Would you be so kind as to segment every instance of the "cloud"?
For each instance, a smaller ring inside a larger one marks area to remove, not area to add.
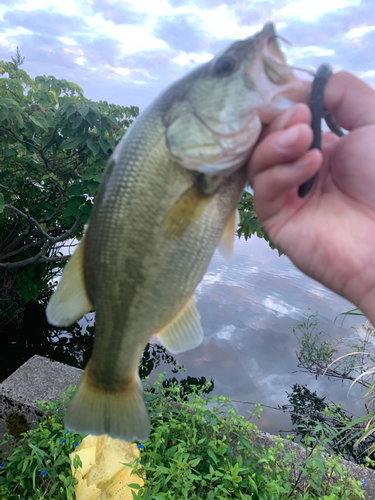
[[[223,5],[227,6],[236,5],[238,2],[238,0],[169,0],[169,2],[174,9],[176,9],[179,7],[184,7],[188,5],[191,6],[196,6],[200,9],[211,9],[220,7]],[[246,2],[246,4],[249,9],[249,4]]]
[[[141,26],[146,25],[149,19],[149,15],[145,12],[137,12],[127,6],[123,1],[93,0],[91,3],[91,7],[94,13],[99,13],[106,20],[112,21],[114,24],[135,25]]]
[[[280,35],[291,41],[294,47],[283,46],[289,62],[295,65],[311,69],[324,62],[332,65],[335,70],[341,68],[365,76],[368,82],[375,84],[373,57],[375,41],[375,30],[364,30],[375,25],[375,3],[365,2],[356,7],[351,6],[323,13],[316,22],[286,16],[283,9],[291,0],[259,0],[250,4],[239,0],[170,0],[169,7],[177,9],[176,13],[168,15],[168,5],[163,7],[161,16],[146,9],[147,1],[92,0],[88,3],[75,0],[78,13],[71,16],[55,12],[53,5],[26,11],[14,9],[15,2],[1,2],[0,32],[1,58],[8,61],[18,45],[26,60],[24,67],[31,75],[50,74],[73,81],[82,86],[90,98],[108,100],[119,103],[139,105],[142,109],[168,85],[197,65],[204,55],[216,54],[228,46],[235,37],[242,38],[270,19],[277,24]],[[362,36],[345,37],[351,31]],[[121,26],[128,22],[128,29]],[[147,12],[138,12],[137,8]]]
[[[280,20],[276,12],[289,3],[289,0],[275,0],[273,1],[260,1],[251,3],[243,2],[235,2],[231,9],[235,15],[236,20],[239,26],[263,24],[268,21],[278,22]]]
[[[74,16],[67,16],[59,13],[49,12],[43,9],[39,9],[27,12],[20,10],[4,12],[3,19],[13,27],[21,27],[36,34],[60,36],[75,32],[81,32],[85,30],[85,23],[80,19]]]
[[[159,17],[154,27],[153,32],[154,36],[163,40],[173,49],[185,51],[189,53],[200,53],[208,51],[212,42],[217,39],[205,31],[204,24],[200,17],[194,14],[178,14]]]

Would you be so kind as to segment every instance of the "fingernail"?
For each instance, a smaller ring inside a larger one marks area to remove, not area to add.
[[[298,126],[294,126],[279,134],[277,138],[277,144],[284,150],[289,148],[294,145],[297,141],[299,136],[299,128]]]

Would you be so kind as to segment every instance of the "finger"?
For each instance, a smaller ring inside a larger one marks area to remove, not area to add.
[[[312,143],[313,133],[310,126],[305,123],[299,123],[287,129],[288,130],[277,131],[265,137],[256,148],[249,162],[248,168],[250,185],[255,176],[265,169],[277,164],[287,163],[296,159],[307,151]]]
[[[322,147],[321,149],[323,157],[322,166],[320,170],[319,176],[315,183],[315,187],[314,191],[322,191],[323,187],[327,188],[327,184],[326,182],[329,175],[332,175],[331,168],[331,157],[334,152],[337,145],[341,139],[337,135],[332,132],[322,132]]]
[[[292,126],[299,123],[304,123],[311,124],[311,113],[310,109],[306,104],[302,103],[297,103],[287,110],[277,116],[270,125],[268,129],[268,134],[278,130],[282,130]]]
[[[255,209],[259,217],[263,220],[273,216],[280,210],[291,205],[295,208],[296,203],[303,204],[305,201],[298,197],[298,187],[318,172],[322,163],[322,154],[318,149],[308,151],[300,158],[296,162],[274,166],[260,173],[254,180],[254,197]],[[289,200],[286,204],[286,196]]]
[[[348,197],[353,198],[368,206],[373,210],[375,207],[375,171],[373,167],[375,164],[375,125],[355,130],[341,139],[339,149],[334,147],[330,162],[333,180],[340,190],[347,194]]]
[[[266,136],[275,131],[283,130],[294,125],[298,123],[306,123],[311,124],[311,112],[307,105],[302,103],[297,103],[288,109],[278,114],[269,124],[263,125],[262,133],[259,138],[258,143],[260,143]]]
[[[347,130],[352,130],[366,125],[375,124],[375,91],[365,83],[350,73],[344,72],[340,72],[331,76],[326,86],[324,96],[324,102],[326,107],[332,114],[337,124]]]

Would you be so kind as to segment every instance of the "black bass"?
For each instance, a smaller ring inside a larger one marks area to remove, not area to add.
[[[176,353],[197,347],[202,341],[203,333],[193,296],[196,287],[201,280],[217,246],[226,258],[230,257],[238,220],[237,206],[246,182],[246,163],[265,123],[278,112],[298,101],[308,102],[311,85],[296,78],[280,50],[273,24],[268,22],[261,32],[250,38],[233,43],[226,51],[198,67],[168,88],[137,120],[119,144],[108,162],[102,183],[92,211],[86,234],[65,269],[60,282],[47,307],[47,318],[52,325],[67,326],[92,310],[96,310],[95,337],[93,352],[67,412],[65,423],[67,428],[86,434],[107,434],[114,438],[144,441],[149,437],[150,424],[137,369],[144,349],[151,336],[156,332],[169,352]]]

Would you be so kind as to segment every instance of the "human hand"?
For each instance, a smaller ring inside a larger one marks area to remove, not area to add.
[[[285,252],[299,269],[357,305],[371,319],[375,323],[375,91],[351,74],[340,72],[330,77],[325,90],[325,106],[332,114],[337,124],[350,132],[341,139],[330,132],[322,134],[322,152],[308,149],[312,143],[311,116],[309,108],[303,104],[298,104],[281,114],[271,123],[265,136],[255,150],[249,163],[249,178],[254,191],[254,206],[259,219],[273,242]],[[301,199],[298,195],[298,187],[318,172],[318,176],[308,196]]]

